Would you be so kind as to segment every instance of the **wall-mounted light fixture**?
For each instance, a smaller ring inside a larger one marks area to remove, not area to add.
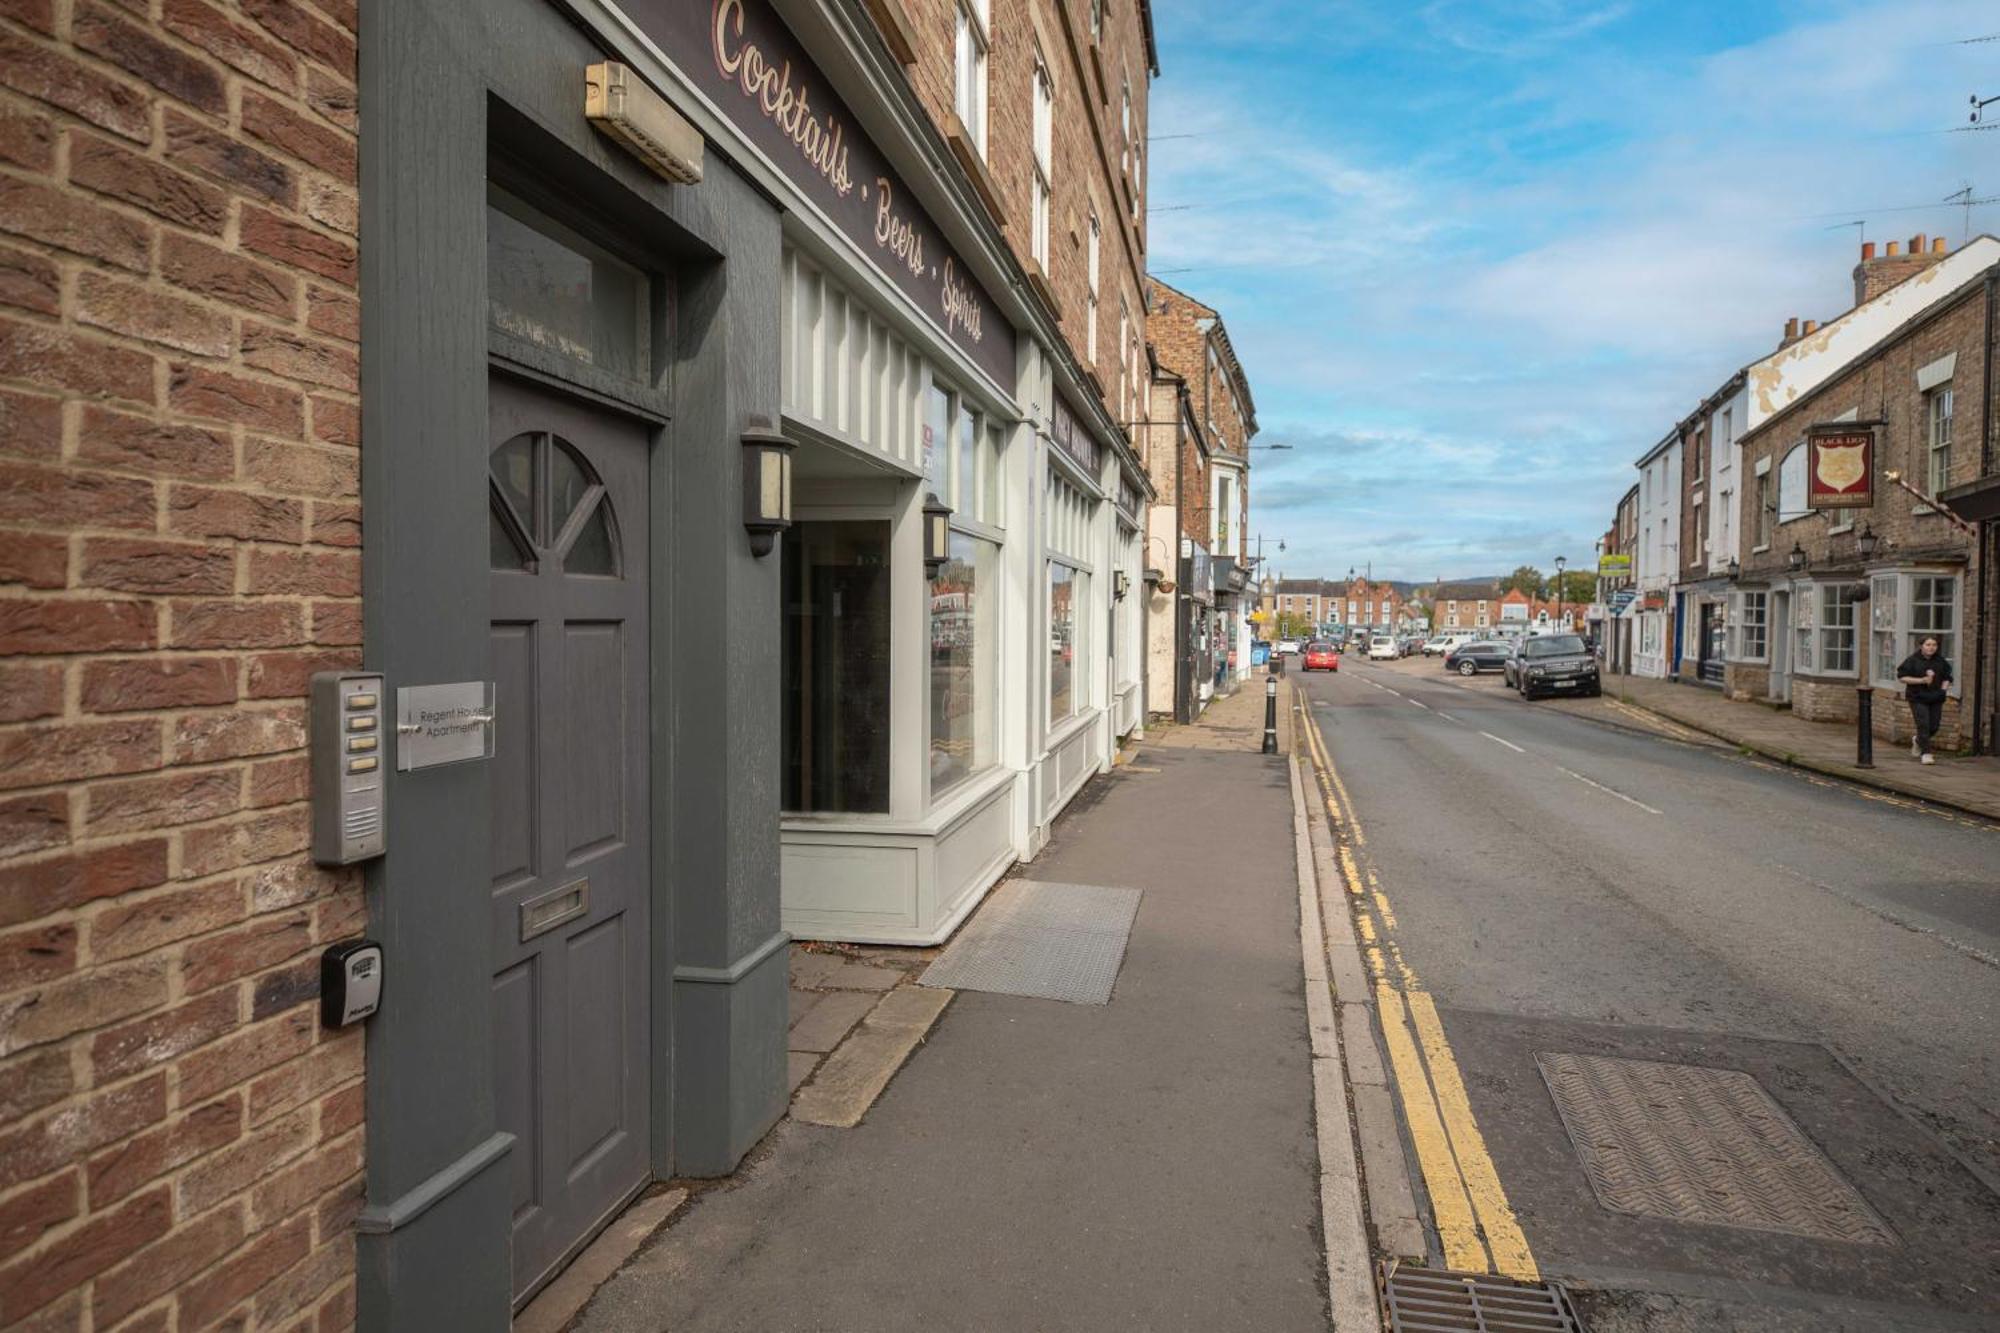
[[[1808,558],[1801,545],[1797,541],[1787,557],[1788,568],[1795,573],[1803,571],[1808,563]]]
[[[927,496],[923,509],[924,521],[924,561],[927,578],[935,578],[949,558],[949,520],[952,510],[941,502],[934,493]]]
[[[768,418],[753,416],[739,438],[743,448],[744,508],[743,518],[753,556],[762,557],[772,550],[777,534],[791,526],[791,491],[793,442],[771,428]]]
[[[1727,573],[1729,578],[1733,581],[1739,578],[1741,570],[1740,561],[1736,558],[1732,557],[1727,566]]]
[[[1864,525],[1864,529],[1857,538],[1857,551],[1860,557],[1864,560],[1872,559],[1876,552],[1880,540],[1872,530],[1872,525]]]
[[[1128,571],[1121,569],[1113,570],[1112,582],[1114,599],[1120,601],[1124,600],[1128,594],[1130,583]]]

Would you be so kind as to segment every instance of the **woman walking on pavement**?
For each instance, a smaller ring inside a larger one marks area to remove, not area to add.
[[[1940,726],[1947,685],[1953,680],[1952,665],[1942,656],[1940,640],[1934,636],[1927,636],[1920,641],[1918,650],[1905,659],[1897,668],[1898,680],[1905,685],[1916,729],[1916,736],[1912,743],[1912,753],[1924,764],[1933,764],[1932,740]]]

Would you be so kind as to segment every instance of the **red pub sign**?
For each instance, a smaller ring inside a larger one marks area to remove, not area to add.
[[[1827,423],[1810,426],[1807,433],[1807,508],[1826,509],[1871,507],[1874,502],[1875,457],[1879,428],[1877,423]]]

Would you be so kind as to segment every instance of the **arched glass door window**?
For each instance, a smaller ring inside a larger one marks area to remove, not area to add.
[[[553,570],[572,575],[621,576],[617,522],[603,484],[580,452],[559,437],[547,432],[524,432],[505,441],[491,453],[489,472],[491,568],[536,573]]]

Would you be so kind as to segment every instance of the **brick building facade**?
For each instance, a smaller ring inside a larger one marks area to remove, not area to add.
[[[1439,582],[1433,591],[1432,612],[1432,629],[1435,634],[1469,631],[1483,631],[1497,627],[1499,620],[1499,604],[1502,594],[1497,583],[1463,582]]]
[[[1954,749],[1971,742],[1970,712],[1984,620],[1975,598],[1981,575],[1974,539],[1940,511],[1887,480],[1892,471],[1927,496],[1976,480],[1995,422],[1982,420],[1993,322],[1992,287],[2000,265],[1972,271],[1952,289],[1743,436],[1742,568],[1733,597],[1727,688],[1737,697],[1787,700],[1799,716],[1830,722],[1854,722],[1859,686],[1873,689],[1875,733],[1896,743],[1909,740],[1913,726],[1893,671],[1924,633],[1941,634],[1959,680],[1945,706],[1939,745]],[[1844,421],[1880,421],[1873,506],[1857,509],[1811,510],[1805,504],[1808,425]],[[1925,261],[1913,266],[1909,254],[1865,258],[1856,270],[1857,294],[1872,299],[1886,289],[1871,286],[1887,258],[1902,260],[1888,275],[1906,278],[1944,257],[1943,248],[1926,249],[1919,238],[1910,248]]]
[[[221,6],[194,0],[134,6],[42,3],[7,5],[0,35],[0,649],[0,1287],[0,1323],[107,1329],[137,1315],[149,1327],[347,1327],[354,1321],[353,1230],[363,1157],[362,1033],[321,1029],[316,1011],[320,947],[363,930],[361,876],[308,862],[304,693],[313,670],[357,664],[360,650],[356,21],[354,0]]]

